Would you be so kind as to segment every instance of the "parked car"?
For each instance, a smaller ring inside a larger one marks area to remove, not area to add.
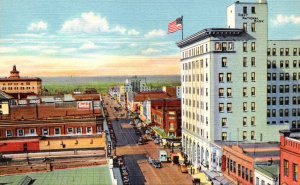
[[[153,160],[155,161],[152,162],[152,166],[156,168],[161,168],[162,166],[160,161]]]
[[[156,138],[154,140],[155,145],[156,144],[160,144],[160,139]]]
[[[147,160],[149,164],[152,164],[153,163],[153,159],[150,157],[149,156]]]

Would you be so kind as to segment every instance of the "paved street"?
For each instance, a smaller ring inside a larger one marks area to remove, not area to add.
[[[119,120],[117,122],[115,119],[115,115],[120,113],[115,113],[114,107],[119,105],[113,100],[109,97],[105,96],[104,99],[104,103],[107,109],[110,119],[112,123],[115,135],[117,140],[116,156],[124,156],[125,167],[127,167],[130,181],[130,184],[139,185],[143,184],[160,185],[166,184],[179,185],[187,185],[192,184],[192,180],[191,176],[185,173],[181,173],[178,169],[177,165],[174,165],[170,163],[163,163],[161,169],[155,168],[151,165],[146,160],[149,156],[154,159],[158,159],[159,150],[161,149],[160,145],[156,145],[153,141],[149,141],[149,142],[143,145],[137,145],[137,143],[139,136],[137,136],[134,129],[128,124],[132,119],[121,118],[118,116]],[[126,112],[123,109],[122,112]]]
[[[121,124],[124,123],[129,123],[129,120],[125,119],[119,119],[119,121],[112,121],[113,128],[117,139],[117,146],[135,145],[136,145],[139,137],[135,134],[135,130],[132,128],[121,128]]]

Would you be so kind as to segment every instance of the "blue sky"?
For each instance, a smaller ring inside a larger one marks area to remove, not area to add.
[[[226,27],[226,7],[234,2],[230,0],[217,1],[201,0],[171,0],[167,1],[159,0],[75,0],[38,0],[0,0],[0,76],[6,76],[12,65],[16,63],[22,75],[49,76],[67,76],[71,75],[80,76],[119,75],[179,74],[179,50],[174,43],[181,39],[181,33],[167,34],[167,23],[180,16],[184,15],[184,35],[187,36],[208,27]],[[269,0],[269,39],[300,39],[300,0]]]

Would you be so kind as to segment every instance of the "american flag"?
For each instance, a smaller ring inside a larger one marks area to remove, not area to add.
[[[177,18],[177,19],[173,21],[168,24],[168,33],[173,33],[179,30],[182,30],[182,17],[181,17]]]

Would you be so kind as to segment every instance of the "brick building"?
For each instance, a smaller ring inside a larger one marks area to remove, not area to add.
[[[283,185],[299,185],[300,183],[299,177],[300,155],[300,130],[292,130],[290,131],[280,131],[281,134],[280,139],[280,184]]]
[[[97,147],[97,143],[99,144],[98,147],[105,147],[101,140],[105,139],[105,136],[103,139],[95,139],[100,137],[102,138],[103,124],[103,120],[99,118],[91,117],[92,118],[78,119],[60,119],[44,120],[22,121],[0,121],[0,153],[17,152],[23,152],[27,151],[30,152],[46,150],[53,150],[79,148],[92,148]],[[101,145],[98,143],[102,143]]]
[[[279,162],[279,147],[278,143],[244,143],[239,145],[224,145],[222,148],[222,167],[221,167],[223,175],[233,181],[237,184],[250,185],[254,185],[254,179],[255,165]]]
[[[19,72],[19,70],[18,72],[15,65],[14,65],[9,77],[1,78],[0,79],[0,90],[12,95],[13,96],[18,99],[24,98],[25,97],[29,94],[36,94],[40,95],[42,92],[42,81],[40,78],[32,77],[20,77]]]
[[[167,135],[170,136],[180,137],[181,135],[181,100],[179,99],[159,99],[157,100],[151,100],[151,119],[153,124],[164,130]]]

